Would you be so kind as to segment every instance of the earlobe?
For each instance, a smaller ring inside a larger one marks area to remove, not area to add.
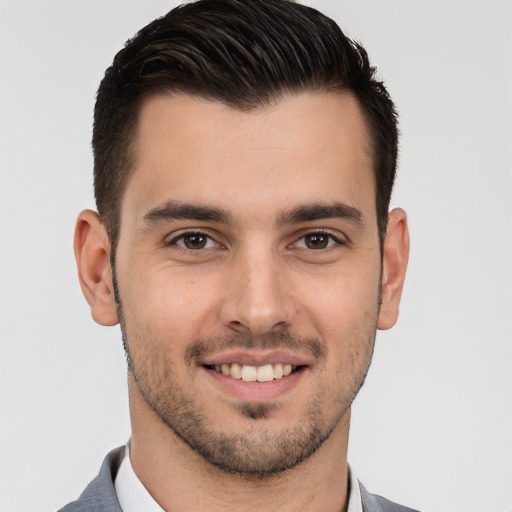
[[[110,244],[106,230],[97,213],[90,210],[85,210],[78,215],[74,238],[74,249],[81,289],[90,306],[93,319],[101,325],[116,325],[119,321],[115,301],[112,277],[112,270],[110,264]]]
[[[391,328],[396,322],[398,318],[400,301],[404,283],[409,253],[409,235],[407,223],[407,217],[404,210],[398,208],[390,211],[386,237],[383,250],[382,287],[382,301],[378,321],[378,329],[385,330]]]

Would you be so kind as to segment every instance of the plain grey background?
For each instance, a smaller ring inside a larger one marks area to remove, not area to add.
[[[512,2],[508,0],[339,0],[308,2],[336,19],[344,30],[364,43],[396,102],[401,115],[401,160],[393,205],[403,207],[409,212],[412,247],[400,321],[393,330],[378,335],[376,352],[368,380],[354,406],[350,458],[359,477],[371,491],[429,512],[512,511],[512,34]],[[93,206],[90,140],[95,91],[104,71],[124,42],[146,23],[168,11],[177,2],[122,0],[0,0],[0,511],[50,511],[75,498],[97,472],[105,452],[127,441],[130,432],[125,384],[126,374],[119,329],[95,326],[79,289],[72,250],[72,235],[77,212]]]

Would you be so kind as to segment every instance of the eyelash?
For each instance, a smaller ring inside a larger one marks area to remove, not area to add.
[[[304,241],[303,244],[306,245],[305,240],[307,236],[315,236],[328,237],[328,247],[316,249],[309,247],[300,247],[298,248],[318,252],[328,249],[334,245],[348,245],[348,241],[341,239],[330,232],[321,229],[319,230],[310,231],[303,234],[294,242],[290,246],[297,245],[300,241]],[[198,231],[192,230],[181,233],[168,242],[165,243],[166,246],[178,246],[180,249],[188,251],[197,252],[212,247],[203,247],[192,249],[178,243],[186,238],[196,236],[207,238],[206,245],[208,241],[212,242],[218,247],[224,247],[216,241],[213,237],[203,231]]]
[[[308,247],[301,247],[301,248],[313,251],[319,252],[323,250],[326,250],[335,245],[348,245],[347,241],[339,238],[339,237],[328,231],[319,229],[321,230],[316,230],[310,231],[301,235],[301,236],[293,245],[297,245],[299,241],[304,241],[308,236],[317,236],[326,237],[329,239],[328,242],[329,245],[325,248],[315,249]],[[329,243],[334,241],[334,244]],[[305,246],[306,243],[307,242],[303,242]]]
[[[184,246],[179,245],[178,242],[183,240],[187,237],[194,237],[192,236],[205,237],[208,245],[208,241],[213,242],[216,246],[221,247],[221,244],[215,242],[214,238],[208,234],[202,231],[191,230],[181,233],[168,242],[165,243],[166,246],[172,246],[177,245],[181,249],[189,251],[198,251],[204,248],[194,249],[188,248]]]

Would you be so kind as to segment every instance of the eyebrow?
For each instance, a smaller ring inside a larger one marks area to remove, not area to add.
[[[188,220],[207,221],[228,224],[233,224],[233,217],[231,213],[223,209],[203,204],[187,203],[170,200],[148,211],[143,217],[143,223],[147,225],[155,223],[184,219]],[[295,224],[317,220],[338,218],[358,224],[363,224],[363,216],[360,210],[343,202],[337,202],[328,204],[318,203],[300,205],[292,209],[282,212],[277,219],[277,225]]]
[[[145,224],[150,224],[162,221],[169,221],[181,219],[185,219],[203,221],[209,221],[230,224],[232,219],[231,214],[225,210],[215,207],[204,205],[191,203],[187,203],[171,200],[150,210],[144,215],[143,220]]]
[[[293,224],[317,220],[338,218],[352,222],[359,225],[363,224],[363,216],[360,210],[343,202],[336,202],[327,204],[317,203],[302,205],[282,213],[277,220],[278,225]]]

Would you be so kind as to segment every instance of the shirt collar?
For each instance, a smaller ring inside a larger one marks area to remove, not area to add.
[[[166,512],[153,498],[137,476],[132,467],[129,454],[129,444],[127,444],[124,457],[119,468],[115,481],[115,488],[120,505],[123,512],[138,512],[142,511],[149,512]],[[349,464],[349,495],[347,512],[363,512],[359,483]]]
[[[122,461],[115,479],[115,488],[120,505],[123,512],[166,512],[153,498],[137,476],[133,469],[130,459],[129,452],[130,452],[128,443],[125,448],[125,455]]]

